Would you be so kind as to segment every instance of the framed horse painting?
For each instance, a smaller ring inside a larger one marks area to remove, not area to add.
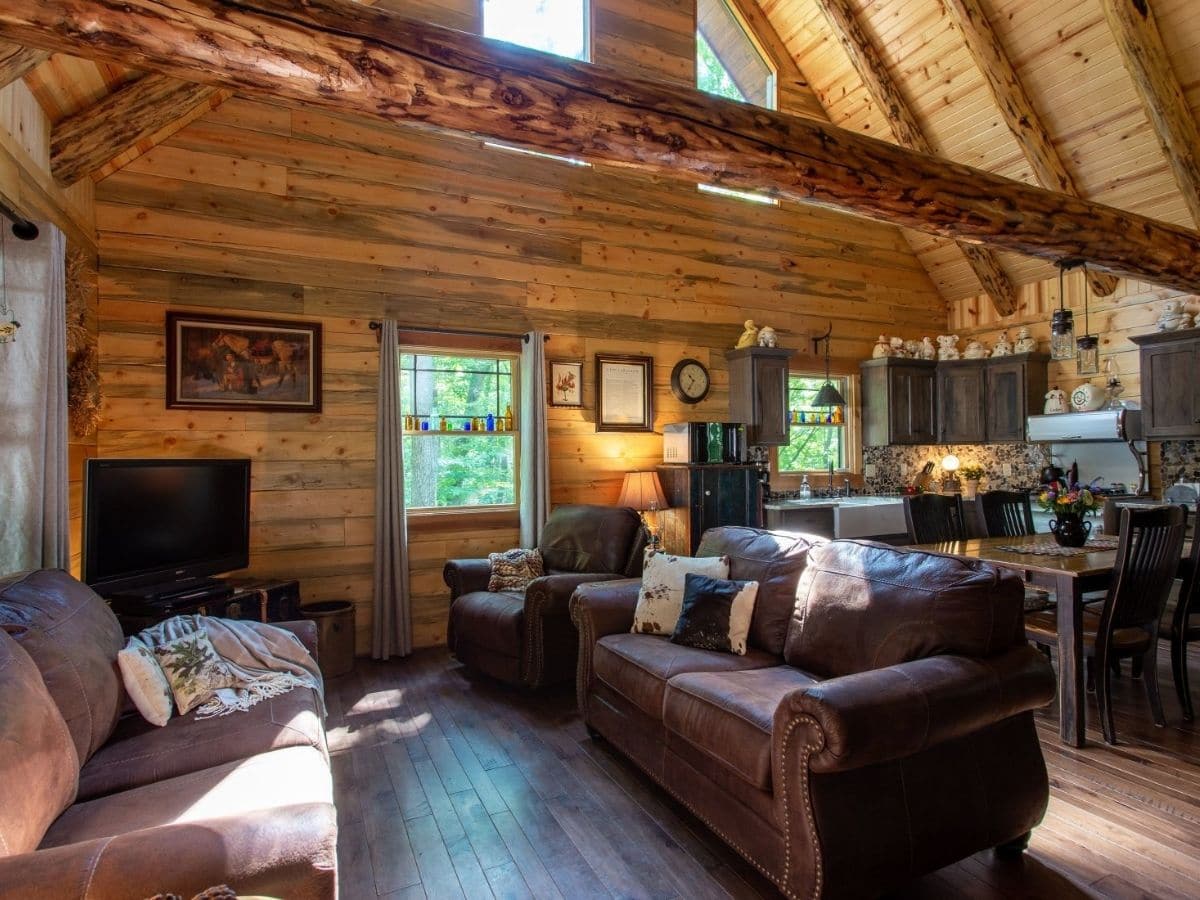
[[[166,404],[167,408],[297,412],[320,412],[322,404],[321,379],[321,323],[168,312],[166,318]]]

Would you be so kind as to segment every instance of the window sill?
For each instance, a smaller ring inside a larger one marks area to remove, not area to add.
[[[515,529],[520,527],[520,511],[514,506],[489,506],[484,507],[450,508],[439,509],[425,508],[408,510],[406,514],[409,532],[419,534],[452,532],[466,530],[477,531],[484,530]]]

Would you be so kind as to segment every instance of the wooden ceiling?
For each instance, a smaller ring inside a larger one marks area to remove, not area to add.
[[[784,46],[834,124],[869,135],[899,141],[885,108],[864,82],[825,7],[841,6],[851,17],[932,151],[940,156],[1035,185],[1040,183],[1026,152],[1013,133],[951,10],[965,0],[757,0],[758,9],[776,33],[767,42]],[[965,5],[981,9],[995,35],[997,51],[1007,57],[1048,140],[1081,197],[1188,228],[1197,227],[1146,104],[1124,60],[1104,10],[1104,3],[1135,5],[1142,0],[970,0]],[[66,121],[139,78],[139,71],[55,54],[23,77],[53,125]],[[1200,113],[1200,21],[1194,0],[1150,0],[1171,72],[1181,85],[1193,132]],[[947,301],[982,293],[977,271],[954,241],[911,232],[907,238]],[[437,6],[442,23],[477,30],[472,0],[383,0],[377,5],[418,16]],[[999,252],[1000,265],[1016,285],[1051,277],[1053,270],[1042,260]],[[92,176],[104,177],[174,131],[165,127],[129,146]],[[188,109],[190,119],[204,110]],[[736,0],[744,8],[754,0]]]

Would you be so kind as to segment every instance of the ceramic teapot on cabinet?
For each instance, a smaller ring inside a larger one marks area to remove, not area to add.
[[[1055,414],[1066,413],[1068,409],[1066,392],[1056,387],[1054,387],[1045,394],[1044,414],[1050,415]]]

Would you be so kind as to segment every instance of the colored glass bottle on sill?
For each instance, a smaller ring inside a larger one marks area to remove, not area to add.
[[[506,405],[504,417],[504,425],[503,430],[508,431],[513,431],[513,417],[511,405]]]
[[[489,432],[495,432],[495,417],[493,413],[488,413],[486,420],[486,430]]]
[[[442,416],[440,419],[440,431],[444,432],[448,430],[448,423],[446,417]]]

